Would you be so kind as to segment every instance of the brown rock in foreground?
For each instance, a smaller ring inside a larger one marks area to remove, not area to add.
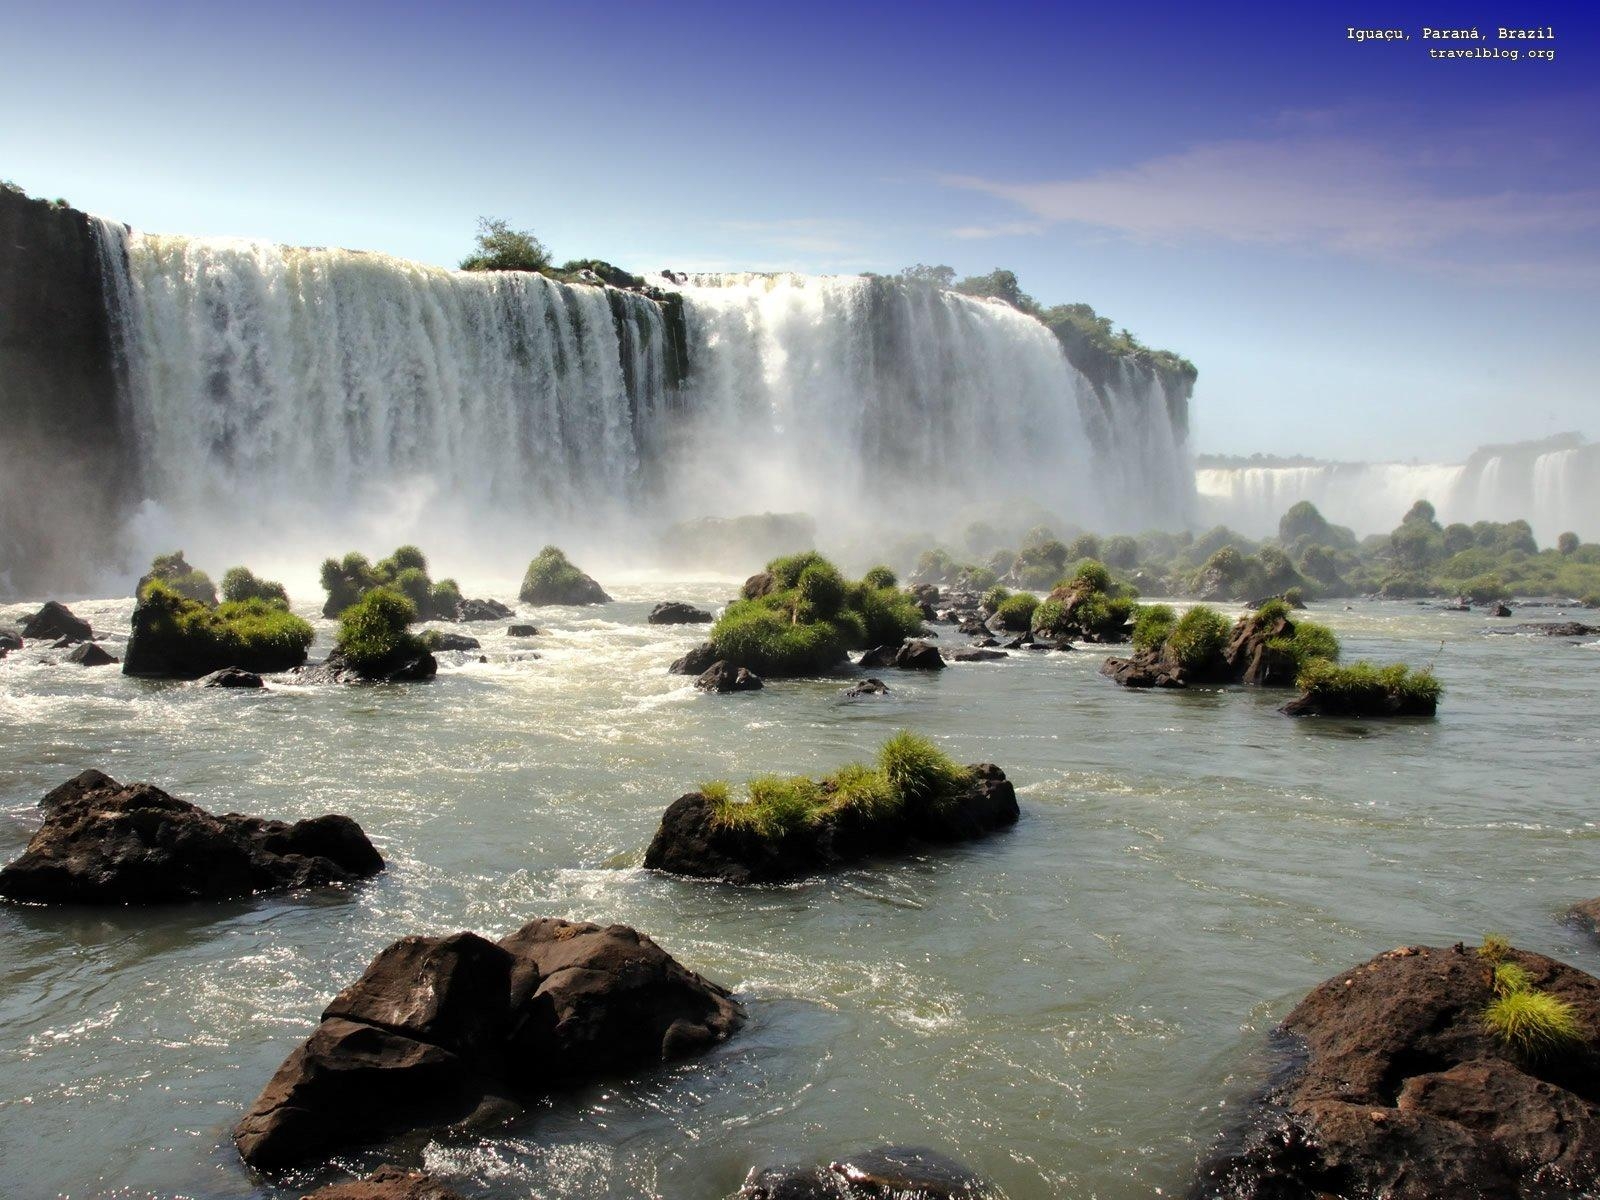
[[[21,857],[0,871],[0,895],[21,901],[96,904],[145,904],[231,898],[266,891],[346,883],[378,873],[385,863],[355,821],[335,814],[289,823],[233,814],[217,816],[146,783],[124,785],[98,771],[89,769],[41,798],[44,820]]]
[[[1305,1056],[1260,1102],[1256,1127],[1244,1133],[1242,1148],[1208,1168],[1193,1195],[1249,1200],[1324,1196],[1381,1196],[1389,1200],[1436,1200],[1443,1197],[1490,1197],[1520,1200],[1593,1194],[1600,1168],[1600,980],[1539,954],[1511,950],[1508,959],[1530,973],[1532,985],[1571,1003],[1586,1037],[1580,1044],[1532,1059],[1509,1047],[1484,1024],[1483,1012],[1491,999],[1491,966],[1469,949],[1402,947],[1334,977],[1314,989],[1286,1019],[1281,1031],[1302,1045]]]
[[[438,1183],[425,1173],[384,1165],[365,1178],[327,1186],[302,1196],[300,1200],[463,1200],[458,1193]]]
[[[995,1194],[988,1185],[965,1165],[931,1150],[918,1147],[884,1146],[815,1168],[783,1166],[754,1171],[733,1200],[978,1200]]]
[[[325,1156],[341,1146],[384,1139],[413,1129],[504,1119],[525,1100],[571,1082],[653,1065],[704,1050],[731,1035],[743,1022],[743,1012],[726,991],[684,968],[650,939],[630,928],[537,919],[495,944],[472,933],[402,939],[381,952],[361,977],[332,1000],[314,1034],[284,1062],[233,1132],[241,1156],[252,1165],[269,1169]]]

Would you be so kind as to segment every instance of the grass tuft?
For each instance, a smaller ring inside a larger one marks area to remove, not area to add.
[[[1483,1014],[1485,1025],[1511,1048],[1529,1057],[1539,1057],[1580,1044],[1585,1040],[1585,1033],[1572,1004],[1552,994],[1534,989],[1506,992],[1490,1002]]]
[[[1479,957],[1491,963],[1499,963],[1506,959],[1512,948],[1507,938],[1500,934],[1491,932],[1485,934],[1482,943],[1476,952]]]

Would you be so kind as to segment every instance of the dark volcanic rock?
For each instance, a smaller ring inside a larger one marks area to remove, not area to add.
[[[988,1185],[965,1165],[930,1150],[916,1147],[886,1146],[819,1167],[779,1166],[752,1173],[734,1200],[977,1200],[994,1194]]]
[[[1403,696],[1391,691],[1380,695],[1337,696],[1308,692],[1280,706],[1279,712],[1292,717],[1317,716],[1348,717],[1428,717],[1437,714],[1437,701],[1431,699]]]
[[[857,661],[857,665],[865,669],[880,669],[895,666],[895,658],[899,650],[898,646],[885,645],[865,650]]]
[[[539,636],[540,632],[533,624],[511,624],[507,630],[507,636],[521,638]]]
[[[261,689],[265,686],[260,675],[237,668],[230,667],[212,673],[197,681],[197,686],[207,688],[244,689]]]
[[[121,661],[94,642],[84,642],[78,644],[65,658],[66,662],[73,663],[87,667],[94,667],[114,664]]]
[[[434,631],[430,631],[424,636],[429,647],[432,651],[447,652],[467,652],[481,649],[481,642],[476,638],[466,635]]]
[[[699,624],[710,623],[713,619],[712,614],[686,603],[673,601],[657,603],[648,616],[647,621],[651,624]]]
[[[706,669],[696,680],[695,687],[701,690],[723,693],[761,689],[764,685],[762,679],[743,667],[737,667],[726,661],[719,660]]]
[[[512,608],[500,602],[490,599],[463,599],[456,606],[455,619],[460,622],[504,620],[515,615]]]
[[[893,817],[867,824],[849,810],[827,814],[819,821],[780,839],[767,839],[747,829],[726,826],[716,821],[717,805],[700,792],[685,794],[668,807],[645,857],[646,868],[740,884],[780,881],[810,874],[870,855],[904,850],[912,842],[947,843],[975,838],[1015,823],[1019,814],[1014,789],[999,766],[975,763],[969,789],[944,806],[910,805]]]
[[[465,1200],[460,1194],[439,1183],[423,1172],[406,1170],[386,1164],[364,1178],[327,1186],[302,1196],[300,1200]]]
[[[309,683],[385,683],[426,681],[437,674],[437,660],[430,651],[416,656],[404,651],[393,656],[391,660],[371,666],[363,671],[356,670],[339,650],[334,649],[322,663],[298,668],[293,672],[303,681]]]
[[[1491,608],[1490,615],[1497,618],[1507,618],[1513,615],[1513,611],[1508,605],[1503,602],[1498,602]]]
[[[1526,623],[1510,628],[1507,632],[1555,637],[1587,637],[1600,634],[1600,626],[1591,626],[1578,622]],[[26,626],[23,633],[27,635]]]
[[[22,637],[31,640],[54,640],[67,637],[75,642],[93,640],[93,632],[90,623],[77,617],[66,607],[55,600],[45,602],[41,609],[26,620],[21,629]]]
[[[1583,1043],[1549,1056],[1527,1057],[1509,1047],[1484,1025],[1483,1011],[1492,998],[1490,964],[1460,946],[1450,949],[1405,946],[1332,978],[1312,991],[1289,1016],[1281,1029],[1302,1048],[1283,1081],[1264,1096],[1239,1150],[1206,1169],[1194,1195],[1256,1200],[1322,1196],[1381,1196],[1389,1200],[1437,1200],[1445,1196],[1513,1199],[1587,1194],[1600,1174],[1600,980],[1538,954],[1512,951],[1508,958],[1530,973],[1534,986],[1570,1002],[1586,1035]]]
[[[413,1129],[450,1125],[516,1105],[565,1084],[657,1064],[701,1051],[733,1034],[744,1014],[726,991],[682,967],[647,937],[627,927],[538,919],[494,944],[472,933],[403,939],[381,952],[361,977],[332,1001],[315,1033],[282,1064],[233,1133],[240,1155],[254,1167],[273,1168],[325,1156],[339,1147],[379,1139]]]
[[[741,597],[747,599],[757,599],[769,594],[777,589],[777,581],[771,573],[762,571],[747,578],[741,589]]]
[[[938,648],[921,639],[912,639],[898,646],[881,646],[865,651],[856,664],[865,669],[880,669],[890,667],[903,669],[934,670],[943,669],[946,664]]]
[[[682,657],[674,661],[669,668],[669,673],[700,676],[718,660],[716,649],[713,643],[708,641],[698,645]]]
[[[104,904],[143,904],[236,897],[264,891],[351,882],[381,871],[384,861],[352,819],[334,814],[290,824],[232,814],[216,816],[144,782],[125,786],[91,769],[51,791],[40,802],[45,819],[21,857],[0,871],[0,895],[23,901]]]
[[[983,648],[967,648],[953,650],[949,656],[951,661],[962,662],[978,662],[991,661],[1008,658],[1009,654],[1002,650]]]
[[[24,640],[20,630],[10,627],[0,627],[0,657],[3,657],[6,653],[23,648]]]
[[[1243,684],[1284,687],[1293,686],[1298,670],[1295,658],[1286,651],[1274,647],[1293,637],[1295,624],[1286,617],[1264,617],[1259,613],[1250,613],[1239,619],[1223,652],[1206,662],[1187,666],[1181,663],[1165,644],[1157,648],[1137,650],[1130,659],[1109,658],[1099,672],[1126,688],[1181,688],[1192,685]]]
[[[887,694],[891,689],[881,680],[869,677],[856,683],[844,691],[843,695],[850,698],[872,695],[878,695]]]
[[[1136,689],[1144,689],[1153,687],[1180,688],[1186,686],[1180,668],[1153,652],[1140,651],[1131,659],[1108,658],[1101,667],[1100,673],[1109,677],[1120,686]]]

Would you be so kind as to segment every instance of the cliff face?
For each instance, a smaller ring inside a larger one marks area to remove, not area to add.
[[[1196,377],[1192,369],[1173,365],[1169,357],[1143,351],[1124,353],[1109,349],[1097,343],[1081,330],[1069,323],[1050,323],[1050,327],[1063,347],[1069,362],[1090,381],[1105,416],[1109,421],[1114,404],[1110,392],[1118,385],[1126,386],[1130,375],[1139,382],[1160,383],[1166,398],[1168,413],[1174,429],[1186,440],[1188,435],[1188,410]]]
[[[112,552],[118,505],[132,481],[132,463],[120,429],[116,368],[95,223],[85,214],[0,187],[0,596],[32,597],[46,587],[68,591],[88,586],[89,564],[103,563]]]

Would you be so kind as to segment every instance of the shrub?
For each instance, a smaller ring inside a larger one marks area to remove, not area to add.
[[[543,272],[549,269],[551,262],[550,251],[529,231],[513,230],[505,220],[482,217],[478,221],[477,251],[462,261],[459,267],[466,271],[504,271]]]
[[[1532,986],[1532,979],[1530,974],[1525,968],[1514,962],[1502,961],[1494,965],[1491,983],[1492,990],[1498,995],[1529,990]]]
[[[1503,935],[1496,933],[1489,933],[1484,936],[1483,940],[1476,953],[1481,958],[1491,963],[1496,964],[1505,960],[1511,951],[1511,946],[1508,940]]]
[[[1081,601],[1073,614],[1074,621],[1086,634],[1103,641],[1120,641],[1124,639],[1126,629],[1134,609],[1134,602],[1128,598],[1096,592]]]
[[[998,578],[996,571],[987,566],[969,565],[961,568],[955,580],[956,586],[964,590],[982,592],[996,585]]]
[[[905,803],[938,804],[954,796],[970,783],[970,773],[955,762],[928,739],[903,729],[886,741],[879,750],[878,765],[890,785]]]
[[[1256,624],[1265,624],[1282,619],[1287,619],[1290,614],[1289,604],[1285,600],[1278,598],[1274,598],[1262,603],[1257,609],[1255,615]]]
[[[1068,612],[1066,604],[1061,600],[1045,599],[1034,608],[1031,619],[1031,627],[1035,633],[1051,636],[1060,636],[1071,632],[1068,620]]]
[[[1188,610],[1174,623],[1166,642],[1179,664],[1188,669],[1197,669],[1218,658],[1226,647],[1232,627],[1228,619],[1207,606],[1199,605]]]
[[[1067,548],[1067,561],[1082,559],[1097,560],[1102,556],[1102,546],[1099,538],[1092,534],[1083,534],[1073,539]]]
[[[1291,609],[1305,608],[1303,587],[1293,585],[1284,592],[1283,599]]]
[[[1274,639],[1268,645],[1273,649],[1288,653],[1293,658],[1298,672],[1315,659],[1337,662],[1342,651],[1336,635],[1327,626],[1303,620],[1295,623],[1293,637]]]
[[[766,775],[751,779],[747,785],[747,799],[744,803],[723,802],[718,811],[718,821],[726,827],[746,830],[765,840],[780,840],[797,832],[812,823],[822,807],[822,794],[819,785],[809,778]]]
[[[1125,570],[1133,569],[1139,562],[1139,546],[1134,538],[1124,535],[1118,535],[1107,540],[1104,545],[1100,557],[1109,565]]]
[[[1557,1051],[1578,1045],[1585,1040],[1585,1033],[1572,1004],[1552,994],[1535,989],[1506,992],[1492,1000],[1483,1013],[1485,1025],[1511,1048],[1531,1058],[1542,1057]]]
[[[844,605],[846,589],[843,578],[834,566],[823,559],[808,565],[801,573],[795,587],[797,598],[797,611],[807,619],[830,618],[836,615]]]
[[[1034,611],[1040,603],[1039,598],[1031,593],[1022,592],[1009,595],[994,612],[1006,629],[1017,632],[1028,631]]]
[[[777,589],[791,589],[796,587],[803,572],[812,565],[821,564],[832,565],[817,551],[805,551],[794,555],[782,556],[771,560],[767,565],[767,572],[773,576]]]
[[[797,622],[792,615],[767,603],[771,596],[755,600],[738,600],[729,605],[709,635],[719,657],[763,675],[796,675],[826,672],[845,659],[851,641],[834,621]]]
[[[956,565],[950,555],[942,549],[935,549],[924,552],[918,559],[912,577],[917,582],[941,584],[949,582],[956,569]]]
[[[1557,539],[1557,552],[1565,557],[1574,553],[1579,549],[1581,542],[1577,534],[1573,532],[1563,532]]]
[[[879,565],[869,569],[862,578],[862,582],[873,588],[880,589],[892,589],[897,587],[898,583],[897,577],[891,569],[885,566]]]
[[[1072,577],[1071,583],[1076,586],[1086,586],[1097,592],[1111,592],[1112,582],[1109,570],[1101,563],[1091,558],[1080,563]]]
[[[390,586],[401,593],[411,602],[416,614],[412,619],[420,619],[430,612],[431,606],[432,585],[425,570],[415,567],[406,567],[393,574],[390,579]]]
[[[872,587],[864,580],[849,591],[847,598],[848,608],[858,614],[865,627],[863,642],[869,646],[893,645],[922,632],[923,616],[920,604],[908,593],[892,588]]]
[[[416,619],[416,608],[405,595],[388,587],[380,587],[370,591],[341,614],[336,649],[357,673],[374,676],[388,674],[409,660],[419,657],[428,651],[420,638],[407,632],[407,626]]]
[[[596,581],[573,565],[562,550],[552,545],[546,545],[530,563],[525,573],[518,597],[528,604],[567,604],[578,605],[607,602],[610,598]]]
[[[980,602],[980,608],[992,614],[1011,596],[1011,592],[1003,586],[996,584],[988,589],[983,595]]]
[[[431,610],[435,617],[452,617],[464,599],[456,581],[452,579],[443,579],[434,584],[431,593]]]
[[[211,579],[205,572],[195,569],[186,562],[183,551],[179,550],[170,554],[158,555],[153,559],[149,570],[140,581],[135,599],[141,598],[145,587],[150,581],[160,581],[182,596],[213,608],[218,602],[216,589]]]
[[[194,678],[231,665],[261,673],[284,671],[303,663],[314,636],[311,626],[275,603],[257,598],[225,602],[215,609],[180,593],[170,584],[158,579],[144,585],[133,619],[124,667],[126,674]]]
[[[1141,650],[1156,650],[1167,640],[1177,619],[1175,611],[1171,606],[1163,604],[1139,605],[1136,612],[1132,640],[1135,647]]]
[[[224,573],[222,584],[222,597],[225,602],[235,602],[255,599],[274,604],[285,609],[289,608],[289,600],[285,589],[281,583],[258,578],[246,567],[236,566]]]

